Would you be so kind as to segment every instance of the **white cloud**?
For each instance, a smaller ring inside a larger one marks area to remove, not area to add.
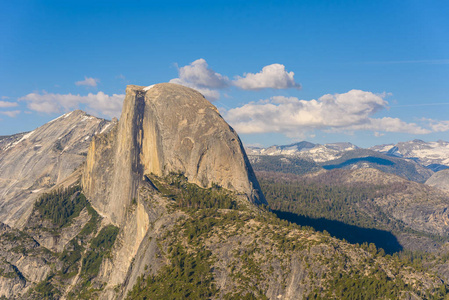
[[[0,99],[0,108],[14,107],[18,106],[18,103],[14,102],[2,101]]]
[[[431,130],[423,128],[415,123],[408,123],[403,121],[398,118],[385,117],[383,118],[369,118],[368,122],[361,124],[354,125],[347,128],[349,130],[365,130],[372,131],[395,132],[415,134],[427,134],[432,132]]]
[[[269,99],[250,103],[237,108],[231,109],[224,113],[225,119],[240,133],[258,133],[275,132],[282,133],[290,137],[297,137],[318,130],[337,132],[349,132],[357,130],[370,130],[378,132],[404,132],[418,134],[423,134],[431,132],[413,123],[407,123],[395,118],[371,118],[373,114],[387,107],[388,103],[384,100],[385,94],[379,94],[358,90],[352,90],[344,94],[325,95],[316,100],[300,100],[294,97],[275,96]]]
[[[114,94],[110,96],[100,91],[96,94],[90,93],[86,96],[75,95],[71,94],[56,94],[43,92],[42,94],[38,93],[31,93],[23,97],[19,98],[19,101],[26,101],[28,108],[34,111],[48,113],[53,113],[72,110],[79,108],[80,105],[84,105],[86,110],[93,113],[99,113],[105,116],[112,117],[119,117],[120,115],[123,102],[125,95]]]
[[[99,79],[88,77],[86,75],[84,80],[75,82],[75,85],[80,86],[87,86],[96,87],[99,81]]]
[[[12,117],[15,117],[22,111],[18,110],[14,110],[16,111],[0,111],[0,115],[1,114],[14,118]]]
[[[177,78],[170,80],[171,83],[175,83],[189,87],[197,90],[201,93],[208,99],[212,101],[219,99],[220,94],[216,89],[227,87],[229,84],[229,80],[226,76],[222,76],[222,75],[209,68],[207,62],[201,58],[196,60],[190,64],[182,67],[178,69],[179,78]]]
[[[284,65],[280,64],[273,64],[263,67],[261,72],[255,74],[251,73],[245,73],[243,77],[237,76],[233,82],[235,86],[245,90],[255,90],[267,88],[280,89],[295,88],[300,89],[301,85],[295,82],[294,77],[294,72],[287,72]]]
[[[431,119],[424,119],[422,120],[428,122],[430,128],[435,132],[442,132],[449,131],[449,120],[439,121]]]
[[[196,60],[189,65],[179,68],[179,77],[180,79],[193,84],[200,87],[213,88],[222,88],[227,86],[229,79],[225,76],[223,76],[209,68],[207,63],[203,58]]]
[[[186,86],[195,89],[201,93],[209,100],[214,101],[220,99],[220,94],[219,90],[231,86],[235,86],[241,89],[248,90],[257,90],[267,88],[280,89],[295,88],[300,89],[301,85],[295,82],[293,72],[287,72],[284,65],[280,64],[273,64],[264,67],[261,72],[255,74],[251,73],[245,73],[244,77],[236,76],[234,80],[229,80],[229,78],[216,72],[208,66],[207,61],[201,58],[185,66],[178,68],[178,78],[173,78],[170,82]]]

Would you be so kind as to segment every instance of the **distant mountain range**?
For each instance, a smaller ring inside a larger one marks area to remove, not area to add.
[[[120,120],[109,121],[96,118],[78,110],[64,115],[32,131],[0,138],[0,299],[387,299],[444,299],[449,292],[449,238],[449,193],[405,178],[423,182],[434,172],[413,160],[356,147],[349,143],[318,145],[306,142],[250,151],[247,157],[238,136],[204,97],[196,91],[179,85],[166,83],[147,87],[128,85]],[[257,173],[260,184],[253,169],[270,171]],[[419,251],[408,254],[400,250]]]
[[[430,142],[425,142],[420,139],[396,144],[374,146],[368,149],[364,149],[347,142],[342,143],[316,144],[305,141],[288,145],[272,146],[267,148],[255,147],[246,147],[247,153],[255,169],[259,171],[268,171],[278,169],[288,170],[294,174],[304,174],[321,168],[328,169],[349,169],[374,168],[389,173],[401,176],[409,180],[420,182],[424,182],[431,177],[433,173],[449,168],[449,143],[444,141]]]
[[[416,140],[394,144],[381,145],[372,147],[369,149],[391,156],[403,158],[412,159],[434,171],[438,171],[449,168],[449,142],[440,140],[435,142],[426,142],[421,140],[415,139]]]
[[[359,149],[360,148],[348,142],[326,144],[322,145],[318,144],[314,144],[306,141],[287,145],[276,146],[278,145],[271,146],[267,148],[253,147],[250,146],[246,148],[247,155],[268,155],[272,156],[277,155],[296,156],[301,158],[310,159],[318,163],[328,161],[339,158],[344,151]]]

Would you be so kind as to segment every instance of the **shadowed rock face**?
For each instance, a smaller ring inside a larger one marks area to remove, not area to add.
[[[126,207],[137,194],[137,190],[144,175],[152,173],[161,176],[174,172],[183,172],[189,181],[203,187],[209,187],[214,183],[228,189],[247,196],[250,202],[257,204],[266,203],[237,133],[223,120],[216,108],[199,93],[192,89],[175,84],[163,83],[150,87],[128,86],[121,116],[117,129],[106,136],[101,136],[94,139],[90,147],[82,181],[85,192],[96,208],[113,222],[117,224],[122,223]]]

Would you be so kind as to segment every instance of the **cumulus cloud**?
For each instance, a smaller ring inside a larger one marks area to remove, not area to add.
[[[72,110],[80,108],[80,105],[85,106],[85,110],[94,113],[101,114],[108,117],[119,117],[120,115],[123,102],[125,95],[121,94],[114,94],[110,96],[102,92],[98,92],[97,94],[90,93],[86,96],[67,94],[57,94],[42,92],[44,93],[31,93],[23,97],[19,98],[19,101],[23,101],[27,102],[27,107],[34,111],[46,113],[54,113]]]
[[[284,65],[280,64],[273,64],[264,66],[261,72],[255,74],[253,73],[245,73],[243,77],[237,76],[233,83],[236,86],[242,89],[247,90],[256,90],[268,88],[277,89],[284,89],[293,88],[300,89],[301,85],[295,82],[294,77],[294,72],[287,72]]]
[[[99,79],[89,77],[85,76],[84,78],[85,78],[84,80],[75,82],[75,85],[80,86],[87,86],[96,87],[99,81]]]
[[[177,78],[170,80],[171,83],[175,83],[189,87],[197,90],[201,93],[208,99],[212,101],[218,99],[220,95],[216,89],[220,89],[229,86],[229,80],[227,77],[217,73],[209,67],[205,59],[199,58],[201,59],[196,60],[190,64],[182,67],[178,69],[179,78]]]
[[[229,78],[216,72],[208,66],[207,61],[201,58],[196,60],[188,65],[178,68],[179,77],[169,81],[175,83],[196,89],[211,101],[218,100],[220,96],[219,90],[231,86],[246,90],[258,90],[267,88],[278,89],[284,89],[293,88],[300,89],[301,85],[294,80],[294,72],[287,72],[284,65],[280,64],[273,64],[265,66],[260,72],[255,74],[251,73],[244,73],[244,77],[236,76],[234,80],[229,80]]]
[[[0,115],[1,114],[11,117],[16,117],[20,112],[20,110],[17,110],[13,111],[0,111]]]
[[[209,68],[207,63],[203,58],[196,60],[189,65],[179,68],[179,78],[185,81],[193,84],[200,87],[217,88],[222,88],[228,86],[228,78],[216,72]]]
[[[14,107],[18,106],[18,103],[14,102],[2,101],[0,99],[0,108],[3,108]]]
[[[449,120],[439,121],[431,119],[423,119],[423,121],[428,122],[430,128],[435,132],[442,132],[449,131]]]
[[[413,123],[408,123],[396,118],[371,118],[375,113],[387,107],[388,103],[384,100],[385,94],[379,94],[358,90],[353,90],[342,94],[327,94],[316,100],[303,100],[293,97],[278,96],[256,102],[252,102],[237,108],[231,109],[224,113],[225,117],[239,133],[256,133],[277,132],[282,133],[290,137],[298,137],[315,130],[322,130],[336,132],[348,132],[358,130],[370,130],[378,132],[404,132],[418,134],[423,134],[431,132]]]

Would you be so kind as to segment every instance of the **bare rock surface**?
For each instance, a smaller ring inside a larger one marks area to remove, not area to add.
[[[449,169],[447,169],[434,173],[426,182],[426,184],[440,189],[443,190],[449,191]]]
[[[91,116],[82,111],[78,110],[66,114],[26,134],[18,134],[8,137],[1,137],[0,142],[0,221],[14,227],[23,227],[31,211],[33,202],[44,192],[65,179],[85,161],[88,147],[93,136],[102,132],[107,132],[113,127],[111,122]]]
[[[132,85],[128,86],[121,116],[117,129],[108,134],[94,138],[89,151],[82,181],[82,185],[87,197],[91,200],[94,207],[114,224],[123,223],[126,209],[132,199],[137,197],[137,190],[144,175],[151,174],[162,176],[172,172],[185,174],[189,181],[203,187],[210,187],[214,184],[247,196],[250,202],[258,204],[266,203],[237,133],[225,122],[214,106],[195,90],[171,83],[161,83],[148,88]]]
[[[90,217],[86,208],[84,208],[78,217],[77,217],[71,222],[71,226],[64,227],[60,229],[55,227],[50,220],[41,220],[42,218],[36,210],[31,215],[26,225],[25,231],[37,241],[41,245],[53,252],[62,252],[69,241],[70,241],[80,233],[82,229],[90,219]]]

